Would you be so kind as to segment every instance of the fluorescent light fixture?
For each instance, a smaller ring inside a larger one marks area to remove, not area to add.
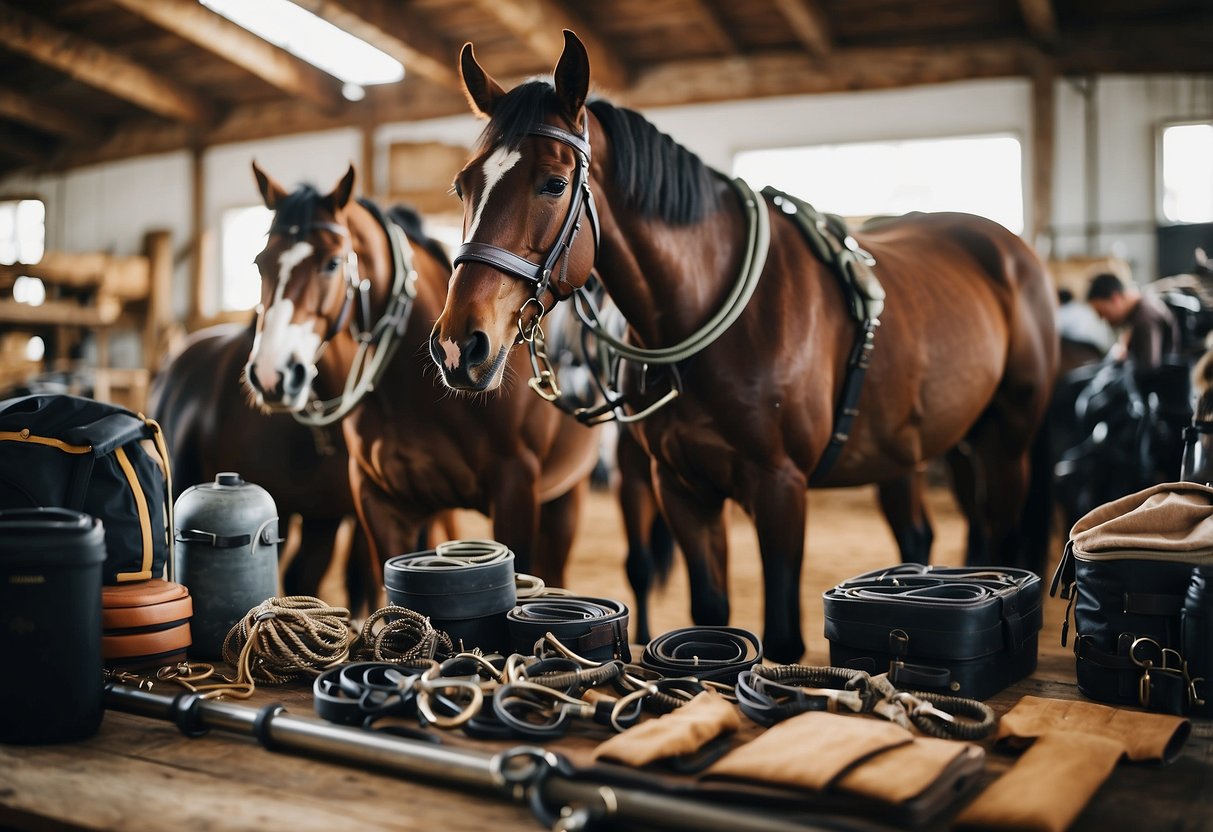
[[[253,33],[327,72],[348,84],[363,86],[397,82],[404,77],[404,65],[382,51],[288,0],[199,0],[203,5]]]

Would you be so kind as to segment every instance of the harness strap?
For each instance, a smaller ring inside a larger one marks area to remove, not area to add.
[[[884,305],[885,293],[873,270],[876,261],[847,232],[845,222],[839,217],[822,213],[806,202],[769,186],[761,192],[784,213],[791,217],[818,258],[836,274],[849,311],[860,325],[848,359],[845,379],[834,414],[834,427],[827,445],[810,477],[810,485],[820,484],[841,455],[856,417],[864,380],[874,346],[875,334]]]

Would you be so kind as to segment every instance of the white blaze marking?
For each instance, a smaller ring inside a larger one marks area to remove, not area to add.
[[[439,345],[442,347],[445,357],[444,363],[447,369],[456,369],[460,362],[461,352],[459,347],[453,339],[448,338],[439,341]]]
[[[493,189],[501,179],[521,158],[521,154],[518,150],[510,151],[503,146],[494,150],[485,161],[482,166],[485,182],[483,192],[474,212],[473,217],[464,242],[472,240]]]
[[[278,387],[283,371],[292,361],[301,363],[308,367],[309,380],[314,375],[313,360],[321,340],[312,322],[293,323],[294,303],[284,297],[285,289],[294,269],[313,252],[312,244],[300,241],[279,256],[279,277],[273,301],[263,314],[263,323],[254,343],[252,369],[263,389],[270,391]]]

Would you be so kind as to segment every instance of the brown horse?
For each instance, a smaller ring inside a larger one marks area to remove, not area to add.
[[[309,404],[317,395],[329,402],[324,419],[340,420],[350,456],[348,474],[358,514],[379,561],[412,549],[425,520],[450,508],[471,508],[491,516],[495,538],[515,550],[519,571],[532,571],[549,581],[560,581],[575,527],[580,498],[596,457],[598,434],[527,396],[501,394],[485,399],[454,396],[436,384],[426,355],[429,332],[446,294],[451,269],[442,248],[424,235],[418,216],[401,207],[384,216],[369,200],[352,200],[353,167],[326,196],[305,185],[291,194],[254,164],[254,173],[265,203],[275,214],[266,246],[256,259],[262,278],[262,305],[245,375],[259,403],[270,409],[312,413]],[[521,355],[507,365],[509,373],[522,374],[526,359]]]
[[[344,517],[354,515],[354,504],[348,488],[326,485],[345,478],[349,460],[339,429],[301,426],[287,414],[263,414],[252,407],[241,377],[254,337],[253,324],[216,326],[192,334],[184,347],[155,378],[149,398],[149,412],[164,428],[173,467],[174,499],[189,486],[213,480],[219,472],[234,471],[270,492],[283,521],[297,513],[303,521],[300,548],[283,577],[285,593],[315,595],[330,563],[336,533]],[[346,577],[352,607],[374,602],[380,581],[371,567],[364,537],[356,534]]]
[[[1047,406],[1057,361],[1053,291],[1039,261],[1023,242],[994,222],[963,214],[916,214],[884,222],[856,239],[874,257],[888,298],[848,441],[827,473],[813,476],[835,433],[834,415],[846,381],[857,330],[838,280],[811,251],[801,230],[786,214],[712,170],[637,114],[601,101],[586,103],[591,72],[583,45],[570,32],[552,84],[536,80],[506,93],[478,64],[468,44],[460,57],[463,78],[473,110],[490,119],[474,156],[455,179],[465,210],[465,234],[446,304],[432,334],[431,351],[450,387],[489,391],[501,383],[501,367],[520,336],[531,336],[543,311],[579,289],[595,269],[630,325],[633,345],[680,354],[689,343],[699,347],[663,375],[642,366],[623,378],[624,412],[641,413],[662,398],[674,400],[639,423],[639,436],[652,458],[660,501],[692,573],[692,615],[700,623],[725,623],[728,613],[723,502],[731,497],[750,513],[757,527],[764,572],[766,648],[772,658],[786,662],[801,657],[800,588],[806,514],[805,487],[891,483],[894,491],[919,489],[918,466],[964,442],[971,451],[974,487],[968,495],[978,533],[970,534],[972,562],[1018,562],[1021,510],[1028,492],[1030,447]],[[761,248],[751,245],[769,217],[769,248],[762,268]]]

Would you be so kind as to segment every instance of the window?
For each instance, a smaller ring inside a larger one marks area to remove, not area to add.
[[[1161,142],[1162,196],[1161,212],[1164,220],[1173,223],[1202,223],[1213,222],[1213,123],[1168,125],[1163,129]]]
[[[224,212],[221,224],[221,248],[220,311],[238,311],[251,309],[260,302],[260,275],[254,263],[254,258],[264,247],[271,223],[273,212],[263,206],[255,206],[231,209]]]
[[[41,261],[45,247],[45,204],[39,199],[0,200],[0,264],[10,265],[18,263],[33,264]]]
[[[1021,145],[1013,136],[999,135],[882,142],[872,142],[748,151],[735,155],[734,173],[757,187],[769,184],[807,200],[820,210],[849,217],[903,214],[912,211],[961,211],[981,215],[999,222],[1014,233],[1023,233],[1024,223]]]

